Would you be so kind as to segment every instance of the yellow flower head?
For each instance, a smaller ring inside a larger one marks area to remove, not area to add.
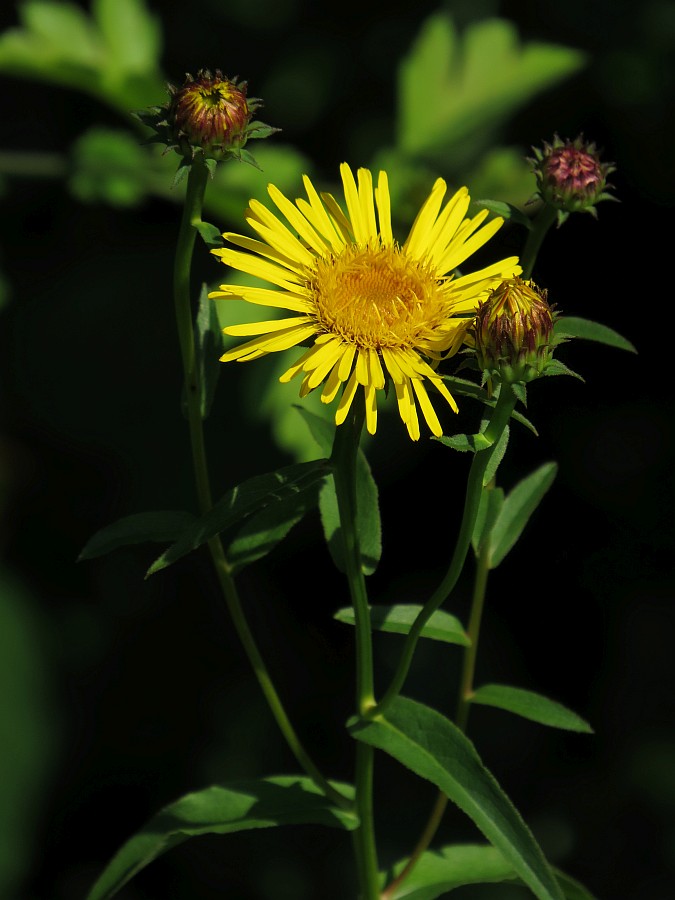
[[[374,435],[377,424],[377,394],[390,379],[394,386],[400,415],[413,441],[420,438],[418,405],[432,433],[441,436],[442,429],[427,392],[429,382],[456,412],[456,403],[435,369],[440,360],[458,352],[479,303],[504,279],[520,273],[517,257],[507,258],[476,272],[455,277],[454,270],[491,238],[504,222],[499,217],[482,226],[488,214],[485,209],[473,218],[465,218],[470,200],[466,187],[458,190],[442,208],[447,184],[438,178],[402,246],[393,238],[387,175],[381,171],[374,191],[371,171],[359,168],[356,181],[347,163],[340,168],[344,188],[346,213],[330,193],[319,196],[308,177],[303,178],[308,198],[290,202],[273,184],[268,187],[270,197],[288,224],[254,199],[245,216],[261,241],[229,232],[223,237],[248,253],[229,248],[212,250],[225,264],[276,285],[279,289],[225,285],[210,298],[241,298],[253,304],[290,310],[292,317],[226,327],[225,334],[253,338],[223,355],[221,361],[245,361],[303,344],[310,346],[280,378],[284,383],[301,374],[301,397],[322,384],[321,400],[329,404],[343,388],[335,417],[337,426],[345,420],[359,385],[364,390],[367,430]]]

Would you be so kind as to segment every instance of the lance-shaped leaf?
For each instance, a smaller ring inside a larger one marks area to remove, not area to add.
[[[455,845],[424,853],[410,874],[392,895],[392,900],[435,900],[450,891],[466,885],[475,884],[501,883],[507,881],[519,881],[513,867],[496,848],[488,845]],[[402,862],[395,866],[391,874],[394,878],[401,872],[406,863]]]
[[[206,419],[210,411],[221,367],[219,360],[222,350],[222,334],[214,302],[208,298],[208,290],[206,284],[202,284],[195,324],[195,349],[200,391],[200,410],[202,419]]]
[[[357,827],[358,820],[356,816],[331,804],[308,777],[300,776],[278,776],[257,780],[240,781],[222,785],[216,785],[187,795],[164,808],[122,846],[100,876],[87,896],[87,900],[106,900],[114,895],[133,877],[156,858],[189,838],[207,834],[226,834],[246,830],[284,825],[310,823],[351,830]],[[351,786],[335,784],[344,793],[351,793]]]
[[[89,540],[79,555],[78,560],[92,559],[122,547],[145,542],[167,543],[176,540],[197,518],[187,511],[154,511],[135,514],[122,518],[98,531]]]
[[[557,464],[552,462],[543,465],[520,482],[507,495],[496,518],[489,537],[490,543],[489,566],[494,569],[503,559],[519,538],[530,517],[553,482],[557,473]]]
[[[583,733],[592,733],[593,729],[585,720],[561,704],[537,693],[528,690],[502,685],[490,684],[481,687],[474,691],[470,698],[472,703],[500,708],[525,718],[551,727]]]
[[[472,884],[521,883],[513,867],[495,847],[484,845],[452,845],[436,851],[429,851],[423,854],[411,873],[391,895],[392,900],[435,900],[460,887]],[[554,869],[556,878],[566,900],[595,900],[582,885],[563,873]],[[383,882],[389,882],[402,871],[407,861],[403,861],[394,866],[393,870]]]
[[[378,498],[378,490],[365,454],[359,447],[356,462],[356,480],[357,504],[356,525],[364,574],[373,574],[380,560],[382,550],[381,533],[381,523]],[[331,477],[322,487],[320,497],[320,509],[325,538],[334,563],[340,571],[345,572],[342,555],[342,542],[337,499],[334,482]],[[328,457],[331,453],[336,425],[302,407],[296,407],[305,421],[322,452]]]
[[[392,633],[403,634],[408,634],[422,607],[418,605],[399,604],[390,606],[370,606],[371,625],[375,630]],[[420,636],[439,641],[466,646],[470,646],[470,641],[460,621],[455,617],[442,610],[436,610],[425,625]],[[354,625],[355,619],[353,607],[347,607],[339,610],[335,613],[334,618],[344,623]]]
[[[561,316],[557,319],[554,328],[555,335],[560,338],[571,337],[594,341],[637,354],[637,350],[633,344],[617,332],[609,327],[593,321],[578,317]]]
[[[249,479],[226,493],[205,515],[195,521],[149,568],[147,575],[151,575],[173,563],[226,529],[252,514],[271,504],[282,501],[293,495],[310,488],[327,475],[329,468],[326,460],[319,460],[311,462],[295,464],[271,473]]]
[[[541,850],[516,809],[480,759],[473,745],[454,724],[433,709],[406,698],[398,697],[388,708],[385,715],[371,720],[356,718],[348,723],[349,730],[355,738],[386,752],[421,777],[433,783],[470,817],[485,836],[502,854],[539,900],[562,900],[563,895]]]
[[[246,566],[268,554],[285,538],[290,531],[309,511],[317,506],[319,491],[318,482],[308,488],[263,508],[260,512],[248,517],[232,542],[228,546],[226,554],[228,562],[233,572],[238,572]]]

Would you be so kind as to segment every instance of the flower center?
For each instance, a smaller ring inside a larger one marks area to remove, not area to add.
[[[318,260],[316,274],[310,284],[314,294],[317,321],[320,327],[360,347],[377,349],[419,345],[447,315],[447,302],[444,298],[443,285],[424,264],[405,256],[398,247],[366,247],[350,245],[337,256]]]

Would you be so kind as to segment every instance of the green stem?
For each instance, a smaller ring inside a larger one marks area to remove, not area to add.
[[[479,551],[469,623],[467,633],[470,643],[465,649],[457,703],[456,721],[457,727],[466,732],[474,685],[474,677],[482,617],[489,571],[489,546],[487,540]]]
[[[185,382],[185,391],[195,479],[199,508],[203,515],[212,507],[212,496],[206,456],[200,401],[199,374],[195,349],[192,309],[190,295],[190,273],[193,250],[197,233],[195,227],[200,222],[208,172],[204,164],[196,160],[190,168],[174,266],[174,294],[176,318]],[[232,574],[220,539],[217,535],[207,543],[225,602],[237,633],[274,718],[290,749],[299,763],[326,797],[344,808],[352,808],[352,802],[333,787],[320,772],[304,748],[291,723],[263,660],[245,616]]]
[[[364,418],[363,404],[357,401],[347,421],[337,428],[333,447],[332,458],[344,553],[344,563],[355,616],[356,648],[356,707],[360,715],[365,716],[375,707],[371,627],[367,593],[356,525],[357,498],[356,485],[356,463],[359,440]],[[374,825],[373,794],[374,747],[358,742],[356,753],[356,808],[360,823],[353,836],[360,880],[361,900],[379,900],[379,877]]]
[[[421,632],[430,617],[441,605],[454,588],[462,570],[470,545],[483,487],[483,477],[490,459],[515,407],[516,398],[509,384],[502,384],[498,399],[483,435],[491,442],[487,449],[475,453],[468,478],[464,509],[457,542],[449,568],[441,583],[416,618],[406,638],[399,663],[390,685],[373,712],[374,716],[382,713],[399,694],[405,682]]]
[[[521,257],[521,264],[523,269],[522,278],[530,279],[541,245],[546,234],[557,218],[557,210],[546,203],[532,222]]]

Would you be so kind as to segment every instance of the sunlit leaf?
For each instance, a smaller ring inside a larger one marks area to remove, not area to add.
[[[527,690],[503,685],[490,684],[481,687],[474,691],[470,699],[472,703],[495,707],[550,727],[585,733],[592,733],[592,727],[579,716],[561,704],[537,693]]]
[[[189,838],[209,834],[223,835],[240,831],[284,825],[313,823],[352,831],[358,824],[356,817],[330,804],[307,776],[281,776],[257,780],[242,781],[213,786],[187,795],[162,809],[144,828],[125,843],[108,865],[87,895],[87,900],[106,900],[114,895],[136,874],[161,855]],[[335,785],[344,792],[351,791],[348,785]],[[228,852],[224,843],[223,856]]]
[[[371,625],[375,630],[392,633],[403,634],[408,634],[415,620],[422,609],[420,605],[408,605],[401,604],[390,606],[370,606]],[[470,642],[460,621],[455,617],[442,610],[433,613],[423,628],[420,636],[431,639],[448,643],[468,646]],[[335,613],[334,618],[344,623],[354,625],[355,621],[354,611],[352,607],[347,607],[339,610]]]
[[[637,354],[637,350],[633,344],[610,327],[601,324],[587,319],[576,317],[562,316],[556,320],[554,330],[557,336],[565,336],[593,341]]]
[[[380,749],[389,754],[421,777],[432,782],[469,816],[492,844],[499,850],[539,900],[562,900],[563,895],[548,864],[534,838],[511,802],[481,761],[473,745],[454,724],[434,710],[409,699],[399,697],[388,707],[385,715],[371,720],[355,718],[348,723],[349,730],[355,738]]]

